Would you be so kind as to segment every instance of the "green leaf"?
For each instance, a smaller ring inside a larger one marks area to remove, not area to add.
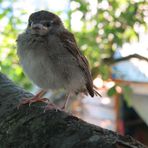
[[[116,94],[117,94],[116,87],[116,85],[112,87],[108,90],[108,93],[107,91],[108,96],[112,97],[113,96]]]
[[[123,94],[125,100],[128,106],[131,106],[131,101],[132,89],[128,86],[122,86]]]

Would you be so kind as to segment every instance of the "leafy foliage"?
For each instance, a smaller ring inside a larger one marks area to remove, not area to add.
[[[19,31],[20,31],[18,27],[19,25],[21,26],[23,22],[20,18],[21,18],[21,16],[25,14],[23,11],[20,11],[19,17],[16,17],[13,12],[14,12],[12,5],[14,2],[15,4],[15,0],[11,1],[1,1],[0,10],[2,12],[0,15],[1,22],[1,27],[0,34],[1,32],[0,39],[0,70],[4,73],[6,74],[17,83],[21,84],[24,87],[29,89],[32,85],[30,83],[27,78],[25,78],[21,67],[20,67],[18,62],[18,58],[16,54],[16,39]],[[3,26],[2,24],[3,22]],[[8,6],[5,6],[6,5]]]
[[[77,33],[76,34],[79,44],[84,53],[88,58],[90,60],[91,68],[93,69],[94,67],[98,68],[98,72],[104,77],[102,78],[107,78],[109,70],[109,69],[104,68],[107,67],[101,63],[101,65],[99,65],[101,59],[105,57],[112,56],[117,47],[121,47],[125,42],[131,42],[135,40],[138,40],[138,34],[136,29],[136,26],[144,26],[146,30],[146,23],[144,17],[145,11],[146,11],[145,7],[148,3],[147,2],[143,0],[139,1],[129,0],[93,0],[94,4],[92,5],[91,6],[92,1],[76,0],[72,0],[71,3],[77,5],[77,7],[71,11],[75,14],[78,10],[82,15],[81,19],[83,23],[82,31]],[[105,77],[103,76],[106,75]]]
[[[128,106],[131,106],[131,99],[130,98],[132,94],[132,89],[128,86],[123,86],[122,88],[123,92],[123,95],[126,102]]]
[[[117,95],[116,86],[111,87],[108,91],[108,96],[112,97],[112,95],[113,97],[116,93]]]
[[[133,92],[130,86],[126,85],[121,83],[122,84],[118,83],[116,84],[109,89],[107,93],[108,95],[108,96],[112,97],[116,95],[121,95],[121,93],[124,98],[128,106],[131,106],[131,99],[130,99],[132,95],[132,91]]]

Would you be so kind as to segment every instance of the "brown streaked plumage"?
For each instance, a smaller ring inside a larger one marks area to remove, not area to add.
[[[78,47],[75,39],[73,34],[68,31],[64,26],[62,22],[58,16],[50,12],[46,11],[39,11],[32,14],[29,18],[29,22],[26,31],[18,36],[17,43],[18,48],[17,52],[22,66],[25,72],[31,80],[41,88],[44,89],[56,89],[63,88],[69,93],[77,92],[77,93],[82,91],[87,92],[93,97],[95,95],[93,94],[100,95],[94,88],[92,79],[87,59],[83,56]]]

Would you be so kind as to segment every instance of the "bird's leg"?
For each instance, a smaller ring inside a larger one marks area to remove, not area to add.
[[[58,106],[51,102],[50,101],[46,107],[45,107],[44,111],[52,109],[60,110],[61,111],[65,111],[65,110],[67,106],[67,104],[69,100],[71,94],[69,93],[70,94],[66,95],[66,100],[63,106],[61,107]]]
[[[46,102],[47,104],[48,100],[47,98],[41,98],[46,94],[47,90],[41,90],[41,91],[31,98],[29,99],[30,98],[25,98],[21,101],[17,107],[18,108],[22,105],[27,104],[31,105],[32,103],[37,102]]]
[[[70,92],[67,96],[66,94],[66,100],[64,104],[61,109],[64,110],[66,109],[69,99],[71,95]]]

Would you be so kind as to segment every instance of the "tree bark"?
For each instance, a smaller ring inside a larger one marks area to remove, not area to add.
[[[61,111],[51,110],[44,112],[43,109],[44,103],[35,103],[30,106],[26,105],[21,106],[18,110],[16,107],[21,99],[25,97],[29,97],[33,96],[32,94],[27,92],[21,88],[17,86],[7,78],[7,77],[0,73],[0,148],[146,148],[146,146],[135,140],[129,136],[122,136],[116,133],[87,123],[78,118]]]

